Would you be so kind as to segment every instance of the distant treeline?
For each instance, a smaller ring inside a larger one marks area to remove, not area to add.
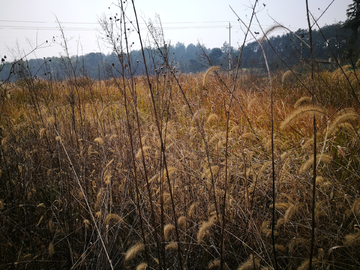
[[[0,80],[15,80],[27,75],[60,80],[74,76],[86,76],[98,80],[121,75],[121,58],[126,56],[113,53],[106,55],[102,53],[90,53],[83,56],[73,56],[69,59],[62,57],[53,57],[44,59],[18,60],[16,64],[3,62],[1,66]],[[236,66],[240,55],[240,48],[229,47],[226,41],[221,48],[214,48],[210,49],[200,45],[178,43],[174,45],[166,45],[161,48],[145,48],[146,63],[150,73],[160,72],[157,68],[162,66],[164,54],[168,57],[174,69],[184,73],[194,73],[203,71],[212,65],[219,65],[225,70]],[[300,29],[295,32],[271,37],[263,40],[262,44],[271,70],[284,70],[288,66],[293,67],[302,63],[310,58],[309,47],[309,34],[307,30]],[[352,31],[343,29],[342,22],[324,27],[320,30],[313,31],[313,49],[314,55],[318,62],[329,68],[334,67],[335,58],[342,60],[346,58],[347,45]],[[264,57],[256,41],[247,44],[243,48],[241,58],[241,68],[248,69],[260,70],[265,68]],[[140,50],[133,50],[130,54],[132,72],[136,75],[143,75],[145,70],[143,58]],[[260,40],[261,34],[255,33]],[[229,62],[229,54],[231,57]],[[18,72],[21,68],[22,72]]]

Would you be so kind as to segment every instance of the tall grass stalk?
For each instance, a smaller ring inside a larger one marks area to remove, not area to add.
[[[316,223],[315,216],[316,194],[317,159],[317,136],[316,117],[314,113],[313,118],[313,131],[314,145],[313,152],[314,156],[313,161],[313,169],[312,192],[312,201],[311,212],[312,216],[311,231],[311,244],[310,248],[309,269],[312,270],[312,265],[313,257],[315,242],[315,229]],[[315,92],[314,77],[315,61],[313,53],[312,40],[312,28],[310,22],[310,12],[308,4],[308,0],[304,0],[306,1],[306,10],[308,26],[309,34],[309,42],[310,48],[309,46],[311,61],[311,87],[312,103],[315,108]]]

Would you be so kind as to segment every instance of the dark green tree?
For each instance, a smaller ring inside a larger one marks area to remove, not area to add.
[[[221,61],[220,57],[221,57],[223,53],[221,49],[219,48],[213,48],[210,53],[209,56],[211,61],[213,65],[218,65]]]
[[[353,0],[353,3],[349,5],[347,10],[346,11],[346,12],[348,19],[344,24],[344,28],[349,29],[350,29],[352,33],[349,42],[348,56],[353,65],[358,55],[357,43],[358,35],[358,31],[360,24],[360,0]]]

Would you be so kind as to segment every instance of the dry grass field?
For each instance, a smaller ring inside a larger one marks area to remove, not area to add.
[[[30,78],[2,85],[5,94],[1,98],[0,131],[0,269],[221,269],[308,269],[311,255],[313,269],[360,269],[360,154],[360,121],[358,96],[360,92],[358,71],[344,66],[343,70],[317,72],[314,77],[315,94],[314,105],[309,90],[311,83],[310,75],[301,76],[302,83],[289,79],[290,75],[272,74],[272,84],[265,78],[248,74],[235,79],[214,68],[205,74],[177,75],[166,69],[160,76],[124,78],[98,82],[82,77],[62,82],[37,80]],[[313,204],[314,149],[316,149],[316,190]],[[273,94],[273,120],[271,116],[271,90]],[[314,115],[316,120],[316,137],[313,125]],[[312,225],[316,224],[312,244]]]

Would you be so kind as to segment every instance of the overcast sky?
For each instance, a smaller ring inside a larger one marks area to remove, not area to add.
[[[8,60],[12,60],[14,56],[18,58],[41,44],[45,43],[27,58],[59,56],[64,53],[60,44],[61,40],[60,33],[56,18],[60,21],[68,41],[70,55],[98,52],[109,53],[110,49],[100,38],[102,34],[98,21],[103,16],[109,17],[121,12],[115,5],[118,1],[100,0],[0,0],[0,56],[6,55]],[[229,42],[229,21],[231,25],[231,46],[236,47],[243,42],[244,35],[236,16],[230,8],[230,5],[244,22],[249,22],[255,0],[135,0],[135,4],[141,24],[144,38],[147,37],[144,23],[150,19],[154,20],[157,13],[160,17],[164,28],[165,39],[174,45],[178,42],[195,44],[199,42],[209,48],[221,47],[224,42]],[[305,0],[260,0],[257,5],[257,15],[260,23],[265,30],[269,28],[275,24],[274,19],[295,32],[298,28],[307,28]],[[346,20],[346,9],[353,0],[309,0],[310,10],[315,18],[321,17],[319,21],[320,26]],[[123,0],[127,9],[129,20],[134,20],[131,2]],[[261,32],[256,21],[251,28],[253,32]],[[134,48],[138,49],[139,42],[135,39],[135,32],[131,38],[135,42]],[[282,29],[273,35],[285,33]],[[55,42],[52,41],[55,36]]]

